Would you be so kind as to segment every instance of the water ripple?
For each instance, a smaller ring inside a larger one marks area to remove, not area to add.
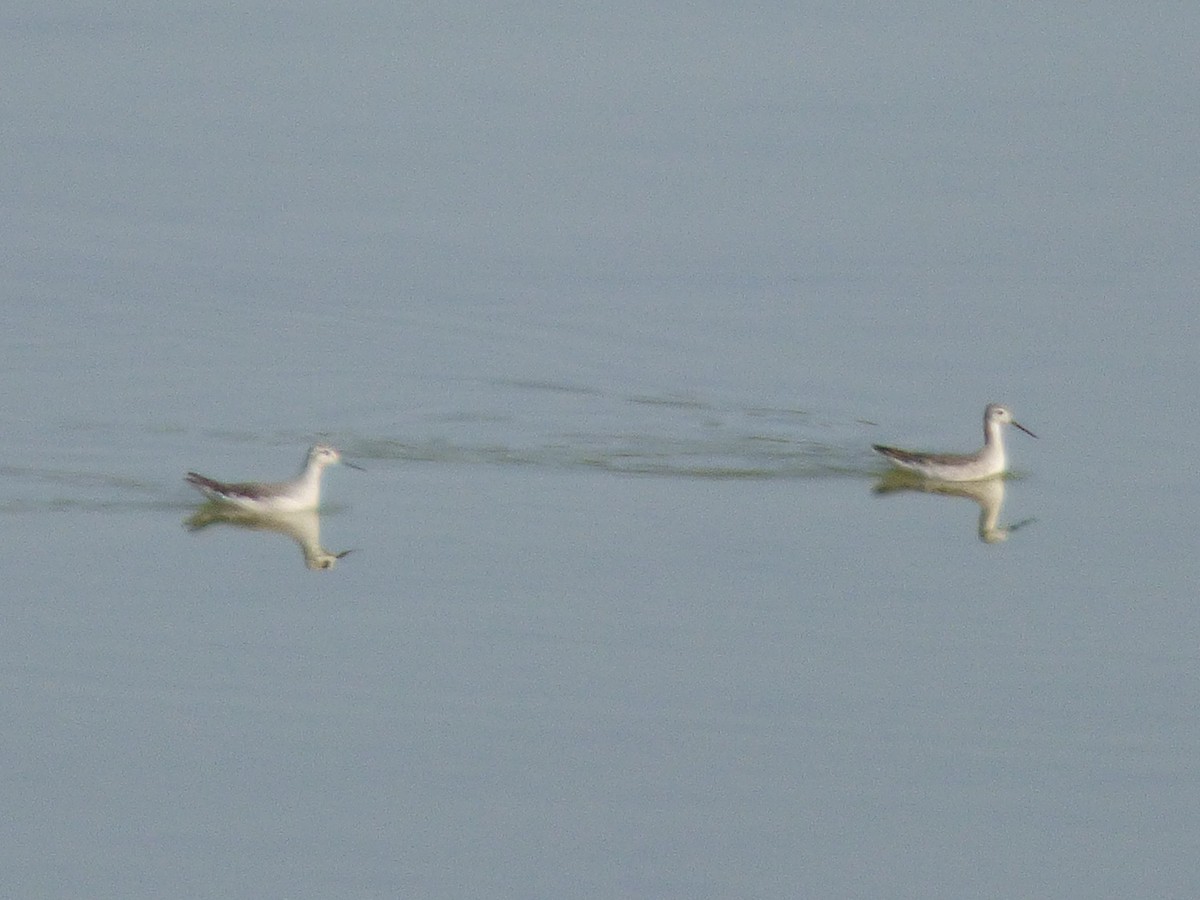
[[[429,412],[404,436],[343,435],[345,450],[356,458],[502,466],[525,466],[559,470],[597,470],[619,474],[722,479],[804,478],[871,474],[878,468],[869,451],[869,422],[815,416],[801,409],[723,406],[688,396],[631,395],[616,397],[563,385],[508,384],[520,397],[506,404],[491,404],[475,413],[463,410]],[[531,401],[531,392],[542,395],[533,401],[554,395],[550,405]]]

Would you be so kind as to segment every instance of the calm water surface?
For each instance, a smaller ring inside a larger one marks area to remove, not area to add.
[[[462,8],[416,13],[371,3],[351,13],[249,4],[237,17],[171,2],[102,13],[21,3],[2,16],[8,165],[0,367],[0,534],[9,559],[0,640],[4,894],[34,897],[1192,897],[1199,889],[1196,490],[1190,387],[1196,380],[1195,217],[1196,13],[932,9],[816,10]],[[185,470],[238,479],[288,476],[314,439],[330,440],[369,471],[330,470],[322,514],[277,530],[197,523]],[[1013,478],[961,495],[886,489],[871,442],[972,450],[987,401],[1006,401],[1041,440],[1010,433]]]

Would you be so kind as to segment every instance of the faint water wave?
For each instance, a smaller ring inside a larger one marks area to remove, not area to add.
[[[781,479],[874,476],[881,466],[869,448],[875,427],[867,421],[784,406],[726,404],[688,394],[618,391],[547,381],[481,381],[448,385],[443,396],[388,423],[317,432],[197,426],[177,421],[144,428],[131,435],[120,425],[88,425],[92,441],[118,453],[107,454],[143,471],[134,475],[85,470],[71,466],[0,465],[0,514],[28,514],[60,511],[147,512],[194,507],[194,498],[182,485],[182,472],[197,460],[217,456],[215,448],[251,444],[271,449],[237,475],[285,474],[308,445],[320,439],[337,445],[352,459],[610,473],[616,475],[701,479]]]
[[[862,475],[871,473],[863,461],[844,448],[814,443],[777,445],[767,442],[701,442],[647,436],[597,436],[537,446],[516,446],[497,444],[460,444],[437,439],[417,442],[387,439],[359,440],[352,445],[356,459],[399,460],[454,464],[534,467],[559,470],[586,469],[622,474],[721,479],[743,478],[756,479]]]
[[[164,481],[150,481],[112,474],[10,467],[0,467],[0,515],[22,515],[69,512],[124,513],[178,512],[182,510],[195,510],[199,497],[185,487],[182,477],[176,480],[173,473],[163,473]],[[335,516],[346,508],[332,501],[322,506],[322,513]]]
[[[611,395],[598,390],[553,383],[512,381],[494,385],[480,409],[426,410],[406,436],[345,436],[346,451],[356,458],[502,466],[520,466],[562,470],[597,470],[619,474],[693,478],[756,479],[862,476],[878,472],[878,465],[869,449],[868,423],[860,420],[838,420],[791,408],[725,405],[690,396],[662,395]]]
[[[0,513],[13,514],[64,511],[85,511],[148,510],[173,508],[174,504],[162,499],[161,486],[148,481],[127,476],[76,470],[7,465],[0,467],[0,477],[6,484],[5,497],[0,502]],[[13,496],[22,490],[11,485],[23,485],[34,496]],[[130,500],[130,494],[142,496],[140,500]]]

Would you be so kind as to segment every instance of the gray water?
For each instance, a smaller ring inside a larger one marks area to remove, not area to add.
[[[3,894],[15,897],[1191,897],[1200,892],[1200,753],[1194,412],[1200,12],[1184,6],[1035,8],[908,5],[617,6],[241,4],[235,11],[171,2],[99,6],[10,3],[0,15],[5,163],[0,348],[0,536],[7,560],[0,633]],[[329,470],[322,512],[296,534],[197,521],[185,470],[238,479],[286,477],[319,438],[369,471]],[[986,496],[887,490],[870,443],[971,450],[985,403],[1004,400],[1040,438],[1009,434],[1014,474]]]

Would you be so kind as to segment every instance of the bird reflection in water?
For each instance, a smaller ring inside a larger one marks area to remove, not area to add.
[[[1004,478],[997,477],[971,482],[950,482],[927,479],[900,471],[891,471],[881,478],[874,489],[875,494],[884,495],[908,491],[966,498],[974,501],[979,505],[978,536],[982,542],[992,544],[1004,542],[1013,532],[1036,520],[1031,517],[1009,525],[998,524],[1005,496]]]
[[[345,557],[351,550],[337,552],[329,551],[320,544],[320,522],[318,513],[314,510],[291,512],[250,512],[225,504],[209,503],[204,505],[184,522],[189,531],[196,532],[215,524],[224,524],[255,531],[272,531],[289,537],[300,547],[307,568],[315,570],[332,568],[337,561]]]

